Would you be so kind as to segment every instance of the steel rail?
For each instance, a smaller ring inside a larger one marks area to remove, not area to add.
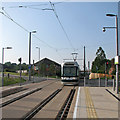
[[[67,98],[61,109],[56,117],[56,120],[61,120],[66,119],[71,105],[75,92],[75,88],[71,89],[70,93]]]
[[[8,90],[2,91],[0,94],[2,94],[2,96],[0,96],[0,100],[2,98],[8,97],[7,96],[15,94],[28,89],[29,88],[25,88],[21,87],[19,88],[15,88]]]
[[[32,90],[29,92],[24,93],[21,95],[7,101],[0,104],[0,108],[3,107],[4,107],[14,102],[23,98],[36,92],[54,83],[56,82],[52,82],[48,84],[43,86],[43,87]]]
[[[1,104],[0,103],[0,108],[12,103],[18,100],[23,98],[36,92],[42,89],[43,88],[39,88],[35,89],[29,92],[25,93],[20,96],[14,98],[5,102]]]
[[[45,99],[40,103],[36,106],[29,112],[24,116],[23,115],[22,120],[29,120],[42,109],[45,105],[55,97],[62,89],[63,88],[59,89],[58,89],[54,92],[48,97]]]

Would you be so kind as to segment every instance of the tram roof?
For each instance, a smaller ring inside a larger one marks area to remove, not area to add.
[[[65,66],[69,66],[67,65],[74,66],[79,66],[79,64],[75,61],[73,62],[66,62],[62,65]]]

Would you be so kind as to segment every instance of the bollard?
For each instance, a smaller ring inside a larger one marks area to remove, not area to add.
[[[115,91],[115,79],[113,79],[113,91]]]
[[[8,79],[10,76],[8,72],[8,74]]]
[[[99,78],[99,88],[101,84],[100,83],[101,83],[101,79]]]
[[[84,76],[84,88],[86,85],[86,80]]]
[[[107,87],[107,78],[105,78],[105,87]]]

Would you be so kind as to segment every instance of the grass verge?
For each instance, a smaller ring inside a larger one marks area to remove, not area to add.
[[[11,75],[20,75],[20,74],[21,73],[9,72],[4,72],[4,74],[8,74],[9,73]],[[27,73],[22,73],[21,75],[23,76],[27,76],[29,74]]]
[[[25,79],[21,78],[21,81],[19,77],[17,78],[9,77],[11,78],[5,77],[4,78],[4,86],[6,86],[18,83],[22,83],[26,81]],[[0,88],[2,86],[0,82]]]

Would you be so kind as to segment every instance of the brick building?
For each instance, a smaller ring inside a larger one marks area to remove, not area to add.
[[[61,74],[61,65],[57,63],[56,62],[51,60],[47,58],[45,58],[35,63],[35,67],[34,68],[36,72],[39,72],[37,73],[41,76],[60,76]]]

